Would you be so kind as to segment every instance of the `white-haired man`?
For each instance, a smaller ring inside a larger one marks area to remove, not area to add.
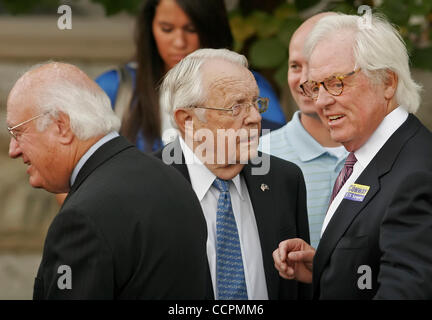
[[[280,159],[263,155],[261,167],[253,161],[256,157],[261,118],[260,113],[265,111],[267,100],[258,96],[258,88],[244,56],[225,49],[200,49],[189,55],[168,72],[161,87],[161,106],[169,108],[172,117],[180,132],[180,138],[157,155],[163,160],[178,169],[192,185],[200,201],[208,227],[207,254],[209,266],[209,298],[224,299],[296,299],[309,297],[310,288],[294,281],[288,281],[279,277],[273,266],[272,255],[273,248],[287,235],[295,235],[309,241],[305,195],[305,187],[302,173],[296,165]]]
[[[205,297],[206,266],[205,251],[206,228],[200,206],[190,186],[178,172],[165,166],[150,156],[144,155],[117,133],[120,124],[112,110],[108,98],[102,90],[80,70],[72,65],[60,63],[48,63],[31,69],[18,80],[9,95],[7,103],[7,122],[11,137],[9,152],[10,158],[21,158],[26,165],[31,185],[55,193],[65,192],[69,193],[60,211],[50,226],[45,243],[43,256],[34,285],[34,299],[201,299]]]
[[[302,84],[303,92],[315,100],[321,119],[329,126],[331,137],[336,141],[342,143],[350,153],[333,189],[332,198],[323,226],[320,243],[316,251],[301,240],[293,239],[282,242],[273,255],[276,267],[284,277],[313,283],[315,299],[432,299],[432,293],[432,173],[432,135],[413,114],[420,104],[419,86],[411,79],[407,52],[399,34],[385,19],[374,15],[366,25],[361,17],[341,14],[326,17],[319,21],[308,37],[305,48],[309,63],[308,81]]]
[[[304,175],[307,193],[307,205],[310,233],[311,246],[317,248],[321,234],[321,230],[329,203],[333,184],[342,168],[348,153],[342,144],[332,140],[329,130],[320,118],[313,100],[303,94],[300,84],[307,80],[308,64],[303,52],[305,39],[316,23],[322,18],[333,13],[325,12],[316,15],[306,20],[295,32],[290,41],[287,79],[291,94],[299,109],[288,123],[281,128],[269,134],[270,143],[269,144],[270,154],[295,163],[300,167]],[[261,148],[262,142],[266,139],[261,139]]]

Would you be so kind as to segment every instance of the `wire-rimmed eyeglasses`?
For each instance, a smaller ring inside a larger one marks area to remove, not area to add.
[[[19,136],[14,130],[15,130],[23,125],[39,118],[49,113],[50,112],[44,112],[20,123],[12,127],[7,127],[7,129],[12,138],[13,138],[16,140],[18,140]]]
[[[250,110],[250,107],[254,107],[260,114],[264,113],[268,108],[269,100],[269,98],[258,97],[254,102],[250,103],[243,103],[232,106],[234,107],[228,108],[218,108],[214,107],[198,106],[193,106],[193,108],[198,108],[216,110],[226,111],[230,111],[232,116],[236,117],[243,113],[244,109],[248,114]]]

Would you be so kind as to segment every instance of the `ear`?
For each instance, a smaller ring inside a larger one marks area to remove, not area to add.
[[[186,123],[187,121],[191,121],[193,118],[191,112],[194,110],[190,109],[176,109],[174,112],[174,119],[183,138],[185,137]]]
[[[396,73],[392,71],[389,71],[388,70],[386,79],[384,83],[384,95],[386,99],[391,100],[394,96],[395,95],[398,83],[398,78]]]
[[[60,143],[66,145],[71,144],[74,139],[75,135],[72,131],[70,125],[70,120],[68,116],[64,113],[63,112],[59,112],[58,114],[58,118],[54,120],[56,127]]]

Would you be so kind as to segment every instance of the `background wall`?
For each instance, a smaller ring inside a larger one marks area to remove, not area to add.
[[[128,61],[134,52],[133,35],[134,18],[126,14],[120,14],[107,18],[102,6],[93,4],[88,1],[81,1],[76,8],[72,3],[72,30],[58,30],[57,21],[60,16],[56,9],[49,14],[9,16],[0,14],[0,182],[0,299],[32,299],[34,278],[41,259],[43,243],[48,227],[59,208],[53,195],[43,190],[34,189],[29,186],[25,166],[21,161],[8,158],[8,148],[9,138],[6,128],[6,101],[8,93],[16,81],[31,65],[49,60],[63,61],[77,65],[93,78],[115,65]]]

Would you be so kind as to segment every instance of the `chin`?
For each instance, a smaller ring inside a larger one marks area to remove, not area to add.
[[[29,181],[30,185],[34,188],[40,189],[44,189],[46,191],[51,193],[55,193],[56,191],[54,187],[52,185],[51,187],[39,179],[35,177],[30,177]]]
[[[258,153],[257,145],[251,145],[249,149],[247,150],[243,150],[240,154],[240,158],[238,162],[244,164],[248,163],[250,160],[256,157],[257,157]]]
[[[330,130],[330,136],[332,140],[345,146],[350,144],[352,140],[352,138],[345,134],[338,132],[334,130]],[[349,151],[351,150],[346,149]]]
[[[39,189],[41,188],[46,190],[42,184],[43,183],[41,183],[37,181],[38,180],[34,181],[36,179],[32,179],[32,177],[30,177],[29,182],[30,185],[34,188],[39,188]]]
[[[342,143],[346,140],[336,134],[333,134],[331,130],[330,131],[330,136],[333,141],[339,143],[344,144]]]
[[[244,166],[243,164],[232,164],[225,167],[221,167],[215,170],[214,174],[221,179],[226,180],[230,180],[232,179],[240,173]]]
[[[240,143],[237,148],[236,151],[236,163],[239,163],[244,164],[248,163],[250,159],[255,158],[258,154],[258,152],[259,138],[257,137],[253,139],[246,143]]]

